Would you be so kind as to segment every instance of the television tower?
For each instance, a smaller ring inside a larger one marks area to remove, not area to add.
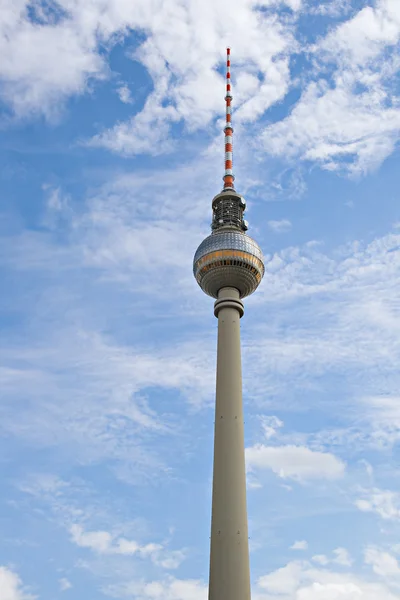
[[[213,217],[211,226],[212,232],[200,245],[195,254],[193,269],[195,278],[203,291],[216,299],[213,312],[218,319],[218,334],[213,481],[209,593],[209,600],[251,600],[250,584],[244,436],[240,336],[240,319],[244,313],[242,299],[255,291],[264,276],[263,256],[259,245],[247,235],[248,224],[243,217],[246,205],[244,198],[235,191],[232,167],[232,140],[233,132],[231,116],[230,48],[227,52],[225,150],[225,169],[223,190],[212,200]]]

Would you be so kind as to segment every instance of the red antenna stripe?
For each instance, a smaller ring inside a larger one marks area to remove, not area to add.
[[[224,185],[224,189],[234,189],[234,177],[232,171],[232,139],[233,129],[231,123],[231,102],[232,98],[231,93],[231,79],[230,68],[231,64],[230,57],[230,48],[227,48],[226,77],[226,114],[225,137],[225,166]]]
[[[225,166],[224,185],[224,189],[234,189],[233,184],[235,178],[234,177],[232,171],[232,137],[233,131],[231,123],[231,102],[232,98],[231,93],[231,76],[230,69],[231,63],[230,59],[231,49],[227,47],[226,52],[226,98],[225,96],[226,107],[225,142]]]

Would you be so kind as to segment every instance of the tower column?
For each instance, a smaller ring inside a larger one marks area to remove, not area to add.
[[[240,319],[244,311],[238,290],[226,287],[220,290],[215,305],[215,315],[218,319],[218,337],[214,452],[212,510],[209,600],[250,600],[250,583],[246,489],[243,411],[240,336]]]

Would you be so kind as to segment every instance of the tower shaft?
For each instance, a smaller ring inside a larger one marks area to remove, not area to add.
[[[243,314],[243,306],[237,289],[227,287],[220,290],[215,305],[215,314],[218,319],[218,338],[214,451],[212,510],[209,600],[250,600],[250,581],[247,512],[243,413],[240,334],[240,319]]]

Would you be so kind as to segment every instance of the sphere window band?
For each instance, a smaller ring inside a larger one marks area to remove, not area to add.
[[[207,294],[217,298],[219,289],[223,287],[232,287],[238,289],[241,298],[251,294],[258,286],[264,274],[264,268],[263,261],[257,256],[241,248],[248,248],[261,254],[258,246],[249,238],[242,233],[238,235],[243,239],[236,239],[238,248],[229,248],[214,250],[216,240],[207,239],[197,254],[198,258],[194,262],[194,272],[197,282]],[[213,234],[217,237],[224,238],[229,235]],[[206,246],[208,251],[204,251]]]
[[[233,259],[242,258],[246,263],[250,262],[264,274],[264,266],[262,261],[253,255],[249,254],[249,253],[237,250],[223,250],[209,253],[197,260],[195,264],[195,270],[198,271],[202,266],[211,262],[210,266],[219,264],[223,263],[217,263],[215,259],[222,258],[226,259],[227,258]],[[239,264],[244,264],[242,260]],[[229,264],[233,264],[230,261]]]

